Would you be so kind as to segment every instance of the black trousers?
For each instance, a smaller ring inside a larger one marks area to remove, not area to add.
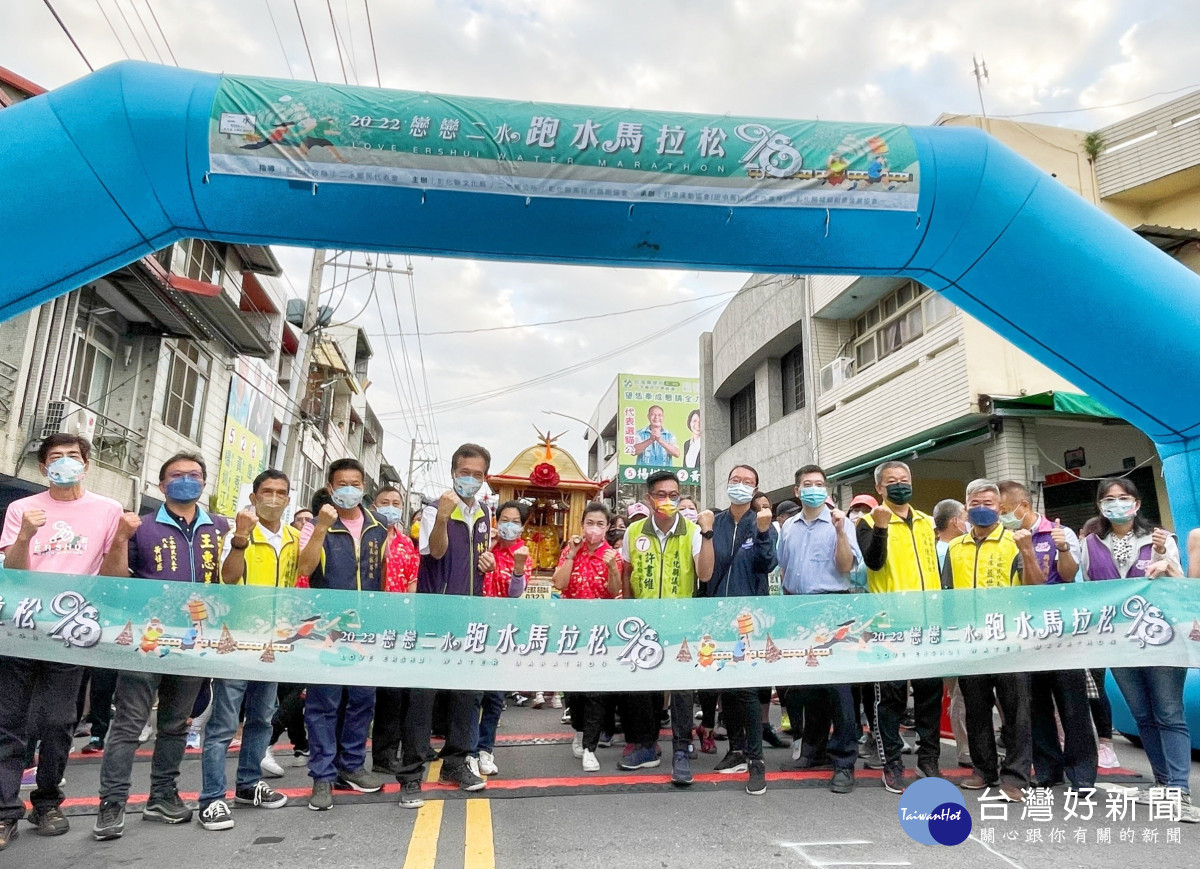
[[[748,760],[761,760],[763,756],[762,749],[761,705],[758,689],[746,688],[721,691],[721,703],[728,734],[730,750],[742,750]]]
[[[716,713],[720,692],[716,690],[701,690],[695,692],[697,701],[701,707],[702,715],[701,724],[705,729],[712,730],[716,725]]]
[[[90,736],[104,743],[112,718],[112,706],[118,671],[104,668],[88,668],[85,680],[88,684],[89,710],[86,720],[90,723]]]
[[[622,722],[625,729],[626,742],[652,748],[658,739],[660,712],[663,707],[663,692],[638,692],[626,694],[622,708]],[[671,720],[673,735],[673,749],[687,751],[691,743],[694,702],[694,691],[673,691],[671,695]]]
[[[872,729],[875,735],[876,747],[882,761],[886,764],[901,763],[903,740],[899,733],[900,723],[907,709],[908,681],[875,682],[872,703]],[[913,697],[915,726],[918,737],[918,763],[938,763],[940,756],[940,724],[943,694],[943,680],[939,678],[911,680]]]
[[[76,718],[76,699],[85,668],[60,663],[0,657],[0,820],[15,820],[24,816],[26,809],[19,793],[28,742],[41,739],[36,787],[30,798],[35,809],[43,811],[60,806],[65,796],[59,787],[69,757]]]
[[[372,766],[375,771],[391,771],[399,764],[399,753],[403,728],[403,724],[409,701],[409,689],[390,687],[381,687],[376,689],[375,715],[372,731]]]
[[[1089,703],[1098,738],[1111,740],[1113,731],[1112,720],[1112,708],[1106,692],[1105,677],[1107,672],[1105,668],[1098,668],[1090,671],[1099,694],[1098,698],[1093,699],[1089,698]]]
[[[837,768],[853,769],[857,760],[857,740],[862,730],[855,719],[852,689],[850,685],[811,685],[789,687],[786,694],[789,717],[803,715],[801,756],[822,762],[827,756]]]
[[[308,741],[304,721],[304,700],[302,695],[306,686],[302,684],[282,683],[278,685],[278,707],[272,723],[271,745],[275,744],[282,733],[286,731],[295,750],[308,751]]]
[[[1032,748],[1030,706],[1030,673],[1008,673],[958,677],[964,700],[969,751],[974,767],[988,784],[1002,783],[1024,788],[1029,787],[1029,772],[1032,762]],[[993,707],[998,702],[1004,718],[1003,738],[1006,755],[1003,768],[999,768],[994,732]]]
[[[571,723],[574,730],[583,734],[583,749],[594,752],[597,750],[601,732],[604,726],[605,712],[604,695],[598,692],[573,692],[566,695],[566,703],[569,711]]]
[[[445,695],[446,711],[446,742],[440,754],[445,766],[451,768],[464,764],[471,749],[472,740],[478,726],[481,696],[479,692],[457,691],[437,692],[431,689],[415,689],[409,689],[409,704],[407,713],[403,718],[400,765],[396,770],[397,779],[401,782],[421,780],[425,764],[424,755],[430,745],[434,697],[438,693]]]
[[[1030,705],[1034,777],[1036,782],[1052,782],[1062,780],[1065,775],[1075,788],[1094,787],[1097,768],[1097,749],[1093,733],[1091,710],[1086,692],[1086,678],[1083,670],[1061,670],[1030,673]],[[1056,708],[1063,727],[1063,744],[1059,740],[1055,717]]]

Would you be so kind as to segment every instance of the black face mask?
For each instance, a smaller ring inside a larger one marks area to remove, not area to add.
[[[617,528],[610,528],[606,533],[606,540],[609,545],[614,545],[622,539],[624,535],[624,530]]]
[[[887,486],[885,491],[888,500],[897,505],[903,506],[908,503],[911,499],[913,491],[911,484],[905,483],[895,483]]]

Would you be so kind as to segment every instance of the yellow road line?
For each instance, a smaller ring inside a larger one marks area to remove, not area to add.
[[[425,780],[428,783],[436,783],[439,778],[443,763],[442,759],[435,759],[428,764],[427,773]]]
[[[495,869],[494,840],[490,799],[469,799],[466,804],[465,846],[464,869]]]
[[[416,819],[403,865],[403,869],[433,869],[437,854],[437,848],[443,812],[444,801],[428,802],[418,810]]]

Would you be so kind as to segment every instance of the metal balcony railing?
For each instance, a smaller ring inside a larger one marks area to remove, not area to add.
[[[90,408],[84,408],[95,416],[95,426],[90,438],[92,449],[91,460],[101,466],[123,474],[141,471],[146,451],[146,437],[143,433],[125,426]],[[79,417],[73,410],[84,407],[70,400],[53,400],[48,403],[41,420],[39,440],[57,432],[68,430],[72,433],[88,434],[74,427],[73,421]]]
[[[19,368],[5,361],[0,360],[0,423],[6,423],[11,416]]]

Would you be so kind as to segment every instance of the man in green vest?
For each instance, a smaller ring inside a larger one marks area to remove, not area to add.
[[[713,512],[703,511],[694,523],[678,513],[680,491],[678,479],[672,471],[659,471],[649,476],[646,483],[651,517],[633,522],[628,526],[622,548],[624,599],[692,598],[698,582],[707,582],[712,574],[714,559],[712,540]],[[619,764],[621,769],[629,770],[656,767],[660,764],[656,746],[662,695],[658,693],[634,693],[627,695],[623,714],[627,743],[636,747]],[[671,708],[673,743],[672,782],[680,786],[689,785],[693,779],[689,761],[694,700],[693,691],[672,691]]]

